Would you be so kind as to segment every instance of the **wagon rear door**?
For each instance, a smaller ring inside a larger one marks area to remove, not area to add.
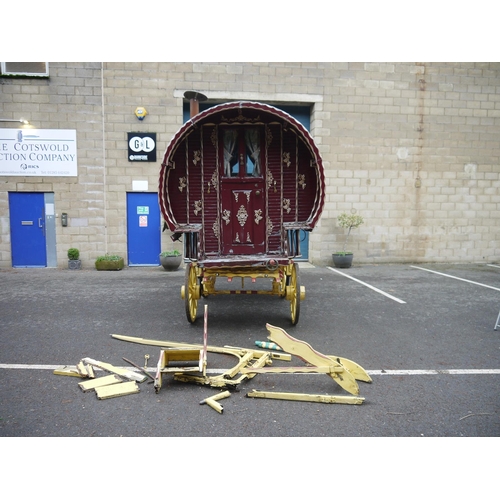
[[[264,253],[266,249],[266,194],[264,181],[265,175],[265,163],[263,159],[263,128],[258,126],[236,126],[232,127],[221,127],[221,161],[220,168],[221,190],[221,227],[222,255],[243,255]]]

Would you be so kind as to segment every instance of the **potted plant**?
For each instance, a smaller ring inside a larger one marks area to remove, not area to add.
[[[124,265],[124,259],[117,255],[111,255],[105,254],[107,255],[97,257],[95,264],[95,268],[98,270],[119,270],[123,269]]]
[[[159,254],[160,262],[164,269],[168,271],[174,271],[178,269],[181,263],[182,259],[182,254],[177,250],[170,251],[164,251]]]
[[[347,229],[346,237],[344,242],[343,251],[334,253],[332,255],[333,261],[335,266],[341,268],[347,268],[351,267],[354,253],[345,251],[351,230],[357,228],[364,223],[363,218],[354,212],[350,214],[343,212],[338,217],[338,222],[340,227]]]
[[[81,261],[79,258],[79,250],[76,248],[70,248],[67,253],[68,259],[68,269],[73,270],[80,270],[81,268]]]

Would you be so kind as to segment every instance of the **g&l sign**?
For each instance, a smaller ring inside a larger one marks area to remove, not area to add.
[[[128,132],[128,160],[132,162],[137,161],[156,162],[156,133],[144,133]]]

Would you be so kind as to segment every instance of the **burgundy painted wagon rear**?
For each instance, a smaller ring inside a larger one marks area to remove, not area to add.
[[[196,320],[198,301],[201,297],[227,293],[242,294],[253,293],[274,295],[290,301],[291,323],[297,324],[300,312],[300,302],[305,296],[305,288],[300,284],[298,264],[293,260],[300,256],[299,235],[301,230],[311,231],[319,220],[324,202],[324,174],[320,154],[309,132],[290,115],[272,106],[253,102],[234,102],[215,106],[195,115],[178,130],[167,147],[161,167],[159,182],[159,202],[163,216],[175,239],[183,238],[186,275],[181,294],[185,302],[187,320],[192,323]],[[227,283],[237,280],[239,289],[216,287],[217,278]],[[268,289],[260,289],[256,283],[268,283]],[[247,280],[251,288],[244,287]]]

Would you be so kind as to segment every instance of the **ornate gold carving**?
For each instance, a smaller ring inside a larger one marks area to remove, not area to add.
[[[202,209],[202,201],[200,200],[198,200],[194,202],[194,214],[197,215]]]
[[[217,145],[217,132],[216,127],[213,127],[212,132],[210,138],[212,143],[214,147]]]
[[[246,238],[247,243],[251,243],[252,242],[251,237],[249,232],[247,232],[247,240]]]
[[[276,182],[274,179],[272,172],[268,169],[267,171],[266,178],[267,186],[268,190],[273,184],[274,186],[274,192],[276,192]]]
[[[237,216],[238,221],[241,227],[242,225],[242,228],[245,224],[248,218],[248,214],[247,211],[243,205],[241,205],[238,211]]]
[[[302,187],[302,189],[305,189],[306,185],[305,179],[305,175],[303,174],[299,174],[298,179],[298,185]]]
[[[240,243],[239,233],[236,233],[235,242]]]
[[[223,115],[221,118],[221,122],[231,123],[236,122],[242,123],[245,122],[249,122],[249,123],[261,121],[260,116],[260,115],[255,118],[252,119],[244,117],[241,109],[238,109],[238,116],[234,118],[227,118]]]
[[[282,155],[283,161],[283,163],[288,167],[290,167],[291,162],[290,159],[290,153],[288,152],[283,152],[283,157]]]
[[[193,164],[196,165],[197,165],[197,163],[201,161],[201,150],[195,150],[193,153]]]
[[[213,186],[217,193],[218,189],[218,179],[217,172],[215,169],[214,171],[211,178],[211,179],[207,184],[208,187],[207,192],[210,193],[211,189],[210,190],[211,185]]]
[[[230,222],[230,218],[231,214],[229,210],[225,209],[223,212],[222,218],[226,223],[227,226]]]
[[[219,219],[217,218],[215,222],[214,222],[212,227],[213,231],[214,234],[217,239],[219,238]]]
[[[260,221],[261,220],[263,219],[262,214],[262,210],[260,209],[254,211],[255,217],[255,224],[257,224],[258,225]]]
[[[291,204],[290,199],[285,199],[287,198],[283,199],[283,205],[284,211],[285,209],[287,213],[290,213],[291,209]]]
[[[272,142],[273,138],[273,136],[269,127],[266,124],[265,129],[266,145],[269,147]]]
[[[179,178],[179,184],[178,189],[179,187],[180,192],[183,192],[183,189],[187,187],[187,178],[185,177],[181,177],[183,178]]]
[[[267,236],[269,236],[272,234],[273,226],[271,219],[270,219],[268,215],[266,223],[266,228]]]

